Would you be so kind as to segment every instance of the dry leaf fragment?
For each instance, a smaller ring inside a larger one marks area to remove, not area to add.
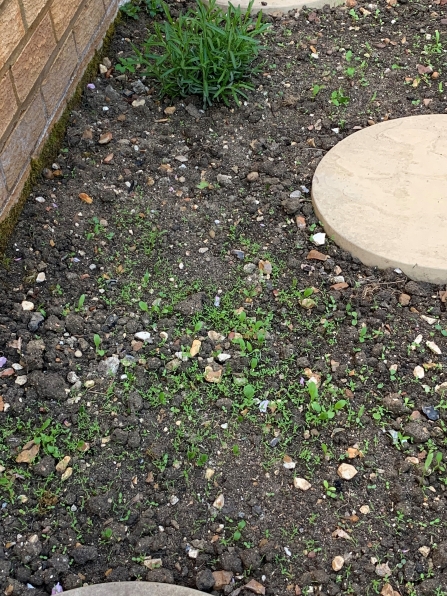
[[[418,73],[421,75],[427,74],[431,74],[433,71],[432,67],[430,66],[425,66],[421,64],[418,64],[416,65]]]
[[[169,106],[171,107],[167,107],[164,109],[164,113],[167,115],[173,115],[175,113],[176,109],[176,107],[174,106]]]
[[[104,158],[103,163],[108,164],[113,160],[114,155],[115,154],[111,153]]]
[[[306,259],[310,260],[314,260],[325,261],[329,258],[328,255],[324,255],[324,254],[314,249],[312,249],[308,254],[306,258]]]
[[[88,204],[90,204],[94,201],[93,200],[88,194],[84,193],[80,193],[79,196],[80,199],[84,202]]]
[[[349,284],[346,282],[340,282],[330,286],[333,290],[337,291],[349,288]]]
[[[347,455],[350,460],[359,456],[360,458],[362,455],[362,453],[357,448],[353,447],[349,447],[347,450]]]
[[[245,589],[253,592],[256,594],[263,596],[265,595],[265,587],[254,579],[250,580],[245,586]]]
[[[337,538],[342,538],[347,540],[351,540],[352,539],[346,531],[340,528],[338,528],[332,533],[332,537]]]
[[[31,463],[37,455],[41,446],[36,444],[33,441],[26,444],[23,449],[18,455],[16,459],[16,463]],[[25,449],[29,444],[31,446],[29,448]]]
[[[110,142],[113,138],[113,134],[110,132],[106,132],[101,135],[98,142],[99,144],[104,145],[110,143]]]

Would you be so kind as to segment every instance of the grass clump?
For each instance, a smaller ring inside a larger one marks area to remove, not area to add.
[[[204,108],[221,99],[227,106],[231,98],[239,104],[241,96],[246,97],[244,90],[254,88],[247,79],[250,74],[257,71],[259,67],[253,69],[252,64],[261,49],[259,37],[269,26],[261,22],[262,16],[260,12],[256,20],[250,17],[252,1],[244,15],[240,9],[230,4],[226,13],[216,6],[216,0],[211,0],[209,7],[197,0],[197,7],[173,20],[167,5],[163,5],[166,19],[162,24],[154,23],[155,32],[151,34],[144,44],[141,51],[134,47],[135,56],[121,59],[121,66],[118,70],[135,72],[137,65],[141,65],[144,69],[142,73],[160,84],[160,95],[170,97],[196,95],[202,96]]]

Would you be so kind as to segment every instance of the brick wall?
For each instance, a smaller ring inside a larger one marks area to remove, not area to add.
[[[79,80],[117,12],[119,0],[0,0],[0,223],[5,219],[11,207],[17,202],[30,171],[31,159],[37,157],[54,124],[61,115]]]

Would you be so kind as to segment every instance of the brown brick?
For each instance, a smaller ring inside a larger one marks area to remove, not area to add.
[[[17,109],[17,104],[14,93],[10,74],[8,71],[1,80],[0,78],[0,138],[1,138],[14,116]]]
[[[33,101],[19,121],[6,143],[4,148],[0,156],[0,163],[4,171],[8,188],[11,189],[25,165],[29,163],[30,156],[41,134],[45,130],[46,118],[44,104],[39,92],[33,99]]]
[[[2,173],[0,171],[0,215],[5,205],[8,195],[7,191],[6,186],[3,179]]]
[[[46,4],[49,4],[49,0],[22,0],[22,4],[24,9],[26,23],[29,28]]]
[[[103,3],[98,0],[88,0],[85,6],[81,12],[73,28],[78,53],[81,57],[89,47],[91,42],[94,40],[95,42],[100,40],[94,39],[96,30],[98,29],[105,14],[105,9]]]
[[[67,39],[64,45],[60,51],[48,75],[42,84],[42,91],[48,114],[52,115],[56,109],[59,101],[70,85],[71,81],[71,77],[75,69],[78,62],[76,48],[73,37],[71,34]]]
[[[47,15],[42,21],[23,50],[12,68],[13,75],[18,95],[20,100],[24,101],[35,82],[39,76],[56,44],[49,15]]]
[[[54,0],[51,9],[51,13],[58,40],[61,38],[68,27],[72,19],[83,0]],[[100,4],[101,4],[101,0],[95,0]]]
[[[21,39],[24,35],[25,31],[20,11],[18,0],[6,0],[0,7],[0,68],[2,68]]]

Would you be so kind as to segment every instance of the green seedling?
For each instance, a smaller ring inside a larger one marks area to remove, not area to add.
[[[242,536],[242,531],[246,526],[246,522],[243,520],[242,520],[237,524],[237,528],[235,531],[233,535],[233,540],[236,541],[240,540]]]
[[[101,349],[100,348],[102,341],[101,337],[97,334],[95,334],[94,337],[94,342],[96,350],[96,354],[100,356],[104,356],[105,352],[105,350]]]
[[[312,380],[307,386],[310,398],[309,408],[316,416],[318,421],[325,422],[333,419],[338,411],[344,408],[347,404],[347,400],[339,400],[334,404],[330,403],[327,407],[320,399],[317,385]]]
[[[332,486],[331,487],[327,480],[323,480],[323,485],[326,495],[327,496],[334,499],[337,499],[336,488]]]
[[[82,294],[79,299],[77,307],[75,309],[76,312],[80,312],[83,308],[84,303],[86,298],[85,294]]]
[[[141,301],[139,301],[139,308],[144,312],[149,312],[149,308],[147,302]]]
[[[322,90],[326,88],[324,85],[314,84],[312,88],[312,97],[314,97],[315,98]]]
[[[346,96],[342,88],[337,89],[339,90],[334,90],[331,94],[330,103],[331,103],[337,107],[339,107],[347,105],[350,101],[348,96]]]

